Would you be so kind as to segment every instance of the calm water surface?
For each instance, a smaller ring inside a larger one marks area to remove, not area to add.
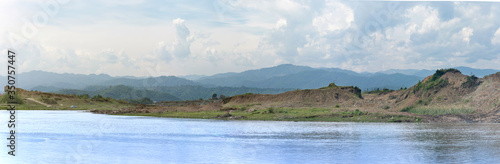
[[[18,111],[16,157],[9,157],[6,138],[1,141],[0,163],[135,163],[333,163],[498,163],[500,159],[500,124],[457,124],[355,123],[307,122],[243,121],[231,121],[140,117],[100,115],[81,111]],[[4,138],[8,137],[7,121],[9,116],[6,111],[0,111],[0,119],[5,125],[0,125],[0,135]]]

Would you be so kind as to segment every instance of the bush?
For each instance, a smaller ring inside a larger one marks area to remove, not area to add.
[[[409,106],[404,108],[400,111],[403,112],[408,112],[414,108],[414,106]]]
[[[102,101],[100,102],[104,101],[107,101],[107,99],[102,96],[99,94],[91,98],[91,100],[96,101]]]
[[[269,113],[274,114],[275,113],[274,108],[269,108],[268,111]]]
[[[463,85],[460,85],[464,88],[471,88],[479,85],[481,83],[478,81],[478,77],[477,77],[474,75],[470,76],[468,76],[467,79],[467,81],[461,84]]]
[[[20,95],[16,94],[15,93],[14,98],[12,101],[10,98],[10,94],[9,96],[6,92],[6,94],[2,95],[0,99],[1,104],[2,103],[5,103],[12,102],[16,104],[24,104],[23,98]]]
[[[130,100],[129,103],[140,104],[153,104],[154,102],[150,99],[147,97],[143,97],[145,98],[142,98],[134,100]]]
[[[434,81],[440,78],[440,77],[448,72],[461,72],[459,71],[458,70],[453,68],[448,68],[450,69],[439,69],[435,71],[437,72],[435,72],[430,80],[433,81]]]

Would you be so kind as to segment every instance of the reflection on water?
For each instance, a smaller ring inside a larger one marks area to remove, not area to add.
[[[406,134],[405,138],[412,142],[421,143],[415,147],[422,153],[422,157],[428,158],[425,161],[444,163],[495,163],[500,156],[500,135],[497,131],[500,129],[498,124],[446,124],[440,123],[442,124],[422,124],[419,126],[414,126],[410,129],[414,132]]]
[[[0,163],[497,163],[500,159],[500,137],[498,124],[443,124],[349,123],[311,122],[240,121],[230,121],[119,116],[101,115],[75,111],[19,111],[18,116],[17,156],[13,158],[7,155],[7,147],[1,148]],[[0,126],[0,135],[7,138],[7,126]],[[0,116],[6,116],[7,112],[1,111]]]

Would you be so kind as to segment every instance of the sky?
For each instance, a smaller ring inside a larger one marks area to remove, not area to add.
[[[361,72],[374,72],[392,69],[433,69],[466,66],[474,68],[500,69],[500,3],[488,1],[427,1],[375,1],[359,0],[355,1],[321,0],[251,0],[185,0],[181,1],[133,0],[4,0],[0,2],[0,52],[6,55],[9,48],[17,52],[16,67],[19,73],[37,70],[61,73],[96,74],[108,74],[114,76],[211,75],[216,73],[233,72],[270,67],[282,64],[339,68]],[[7,65],[7,56],[0,57],[0,63]],[[0,75],[6,75],[6,67],[1,67]]]

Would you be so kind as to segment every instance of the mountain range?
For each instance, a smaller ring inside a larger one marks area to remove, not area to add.
[[[17,78],[17,87],[23,88],[29,90],[36,90],[46,92],[58,92],[64,89],[64,93],[89,93],[100,94],[99,89],[104,93],[110,93],[109,88],[113,86],[121,85],[130,87],[140,90],[147,90],[159,92],[152,94],[159,98],[164,93],[170,94],[168,100],[182,100],[204,98],[208,98],[206,94],[211,95],[211,92],[220,92],[222,91],[230,96],[244,92],[267,93],[280,93],[291,90],[298,89],[313,89],[322,87],[334,82],[335,84],[349,86],[357,86],[363,90],[373,90],[377,88],[399,89],[412,86],[435,72],[435,70],[418,70],[414,69],[394,70],[390,70],[374,73],[358,73],[353,71],[336,68],[314,68],[306,66],[299,66],[287,64],[277,66],[240,72],[239,73],[233,72],[216,74],[211,76],[197,75],[191,75],[179,77],[173,76],[147,77],[114,77],[104,74],[94,74],[86,75],[82,74],[56,73],[40,71],[33,71],[19,74]],[[465,74],[472,74],[479,77],[498,72],[498,70],[488,69],[477,69],[466,67],[455,67]],[[203,92],[203,95],[197,95],[196,91]],[[119,90],[130,90],[130,88],[124,89],[123,87]],[[238,92],[231,92],[228,90],[238,90]],[[114,96],[117,98],[124,98],[119,96]]]

